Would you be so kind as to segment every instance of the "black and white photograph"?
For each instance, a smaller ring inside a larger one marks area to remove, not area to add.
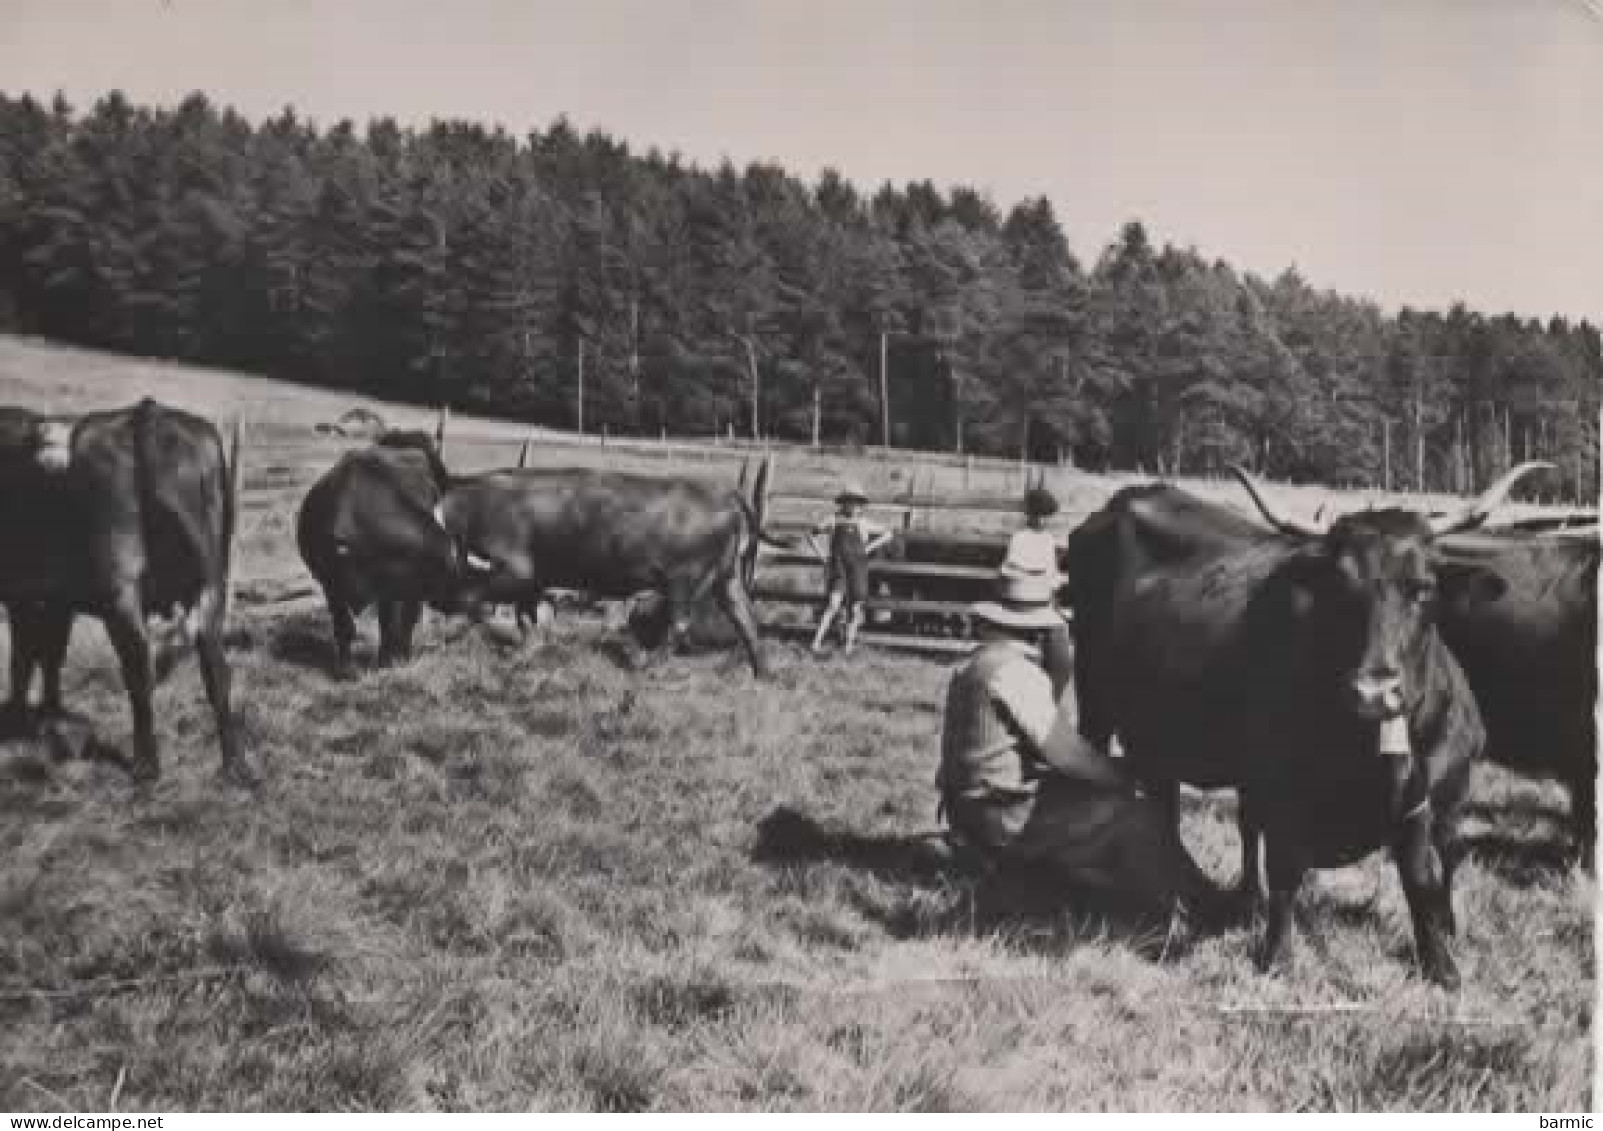
[[[1589,1128],[1595,1108],[1599,416],[1603,411],[1603,0],[277,0],[0,0],[0,895],[0,1106],[11,1126],[154,1128],[200,1113],[790,1112],[1515,1113],[1530,1127]]]

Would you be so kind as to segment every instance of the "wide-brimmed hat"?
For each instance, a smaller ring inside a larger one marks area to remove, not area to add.
[[[1055,604],[1055,595],[1062,582],[1054,547],[1042,541],[1020,539],[1010,543],[1008,554],[998,571],[992,598],[974,603],[969,610],[973,616],[1004,628],[1023,629],[1049,629],[1065,624],[1065,618]]]
[[[838,504],[843,502],[852,501],[860,503],[868,503],[868,498],[860,484],[855,480],[848,479],[843,482],[835,497],[835,502]]]

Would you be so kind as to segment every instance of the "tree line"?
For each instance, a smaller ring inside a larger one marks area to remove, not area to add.
[[[1429,490],[1473,490],[1522,457],[1553,458],[1569,497],[1595,498],[1603,343],[1596,325],[1451,310],[1386,313],[1375,303],[1313,287],[1291,269],[1270,280],[1154,239],[1134,220],[1090,263],[1076,257],[1045,197],[1000,208],[978,190],[920,182],[863,193],[832,169],[811,184],[770,163],[706,168],[558,120],[523,137],[458,120],[408,130],[389,120],[318,127],[290,109],[257,124],[196,94],[173,108],[137,107],[115,91],[81,114],[64,101],[0,96],[0,329],[589,431],[689,435],[727,432],[825,444],[891,444],[1172,474],[1209,473],[1238,462],[1276,478]]]

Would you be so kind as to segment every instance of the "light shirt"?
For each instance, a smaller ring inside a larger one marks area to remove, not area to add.
[[[1059,548],[1056,536],[1050,531],[1025,528],[1015,532],[1010,538],[1006,560],[1048,560],[1056,562]]]
[[[1058,705],[1054,700],[1051,682],[1041,663],[1039,649],[1017,641],[1003,644],[1010,657],[995,669],[987,683],[988,692],[1033,748],[1032,754],[1043,749],[1057,721]]]

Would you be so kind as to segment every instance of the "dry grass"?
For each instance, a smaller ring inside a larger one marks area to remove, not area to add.
[[[634,673],[611,659],[613,635],[595,621],[569,620],[523,650],[435,619],[425,622],[418,661],[344,686],[327,680],[328,626],[321,608],[242,603],[232,644],[244,738],[267,764],[271,784],[251,798],[218,783],[216,747],[193,664],[180,670],[157,698],[168,774],[144,797],[110,764],[53,760],[24,744],[0,750],[0,1108],[105,1110],[118,1080],[125,1110],[574,1109],[1054,1109],[1577,1110],[1591,1107],[1594,888],[1559,865],[1565,803],[1555,788],[1479,771],[1459,896],[1464,991],[1447,996],[1413,974],[1408,920],[1394,875],[1382,860],[1319,878],[1306,894],[1301,936],[1280,973],[1256,975],[1246,927],[1164,951],[1162,933],[1090,910],[1040,910],[1019,891],[941,861],[930,849],[941,665],[875,654],[817,663],[776,643],[776,681],[757,686],[734,653],[683,657]],[[288,534],[293,498],[339,448],[295,427],[288,407],[281,425],[257,430],[251,446],[243,559],[247,593],[303,581]],[[68,697],[110,739],[127,742],[127,711],[102,631],[82,623],[69,660]],[[1217,878],[1233,879],[1235,840],[1227,802],[1188,797],[1187,841]]]

